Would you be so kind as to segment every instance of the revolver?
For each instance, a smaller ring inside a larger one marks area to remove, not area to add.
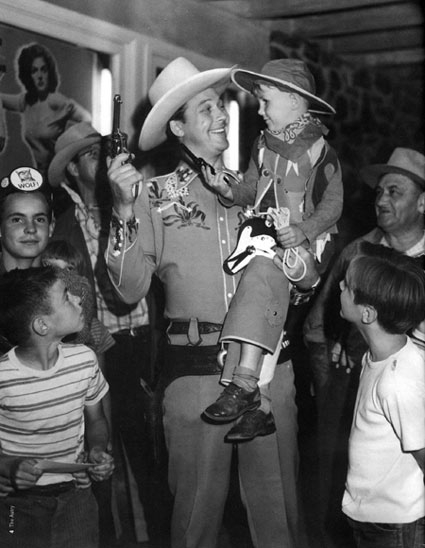
[[[120,109],[122,102],[120,94],[115,94],[113,101],[113,120],[111,138],[111,155],[114,159],[119,153],[128,152],[127,145],[127,138],[125,134],[120,130]]]
[[[111,145],[110,152],[112,159],[121,153],[128,153],[127,142],[127,135],[120,130],[120,110],[122,102],[120,94],[115,94],[113,101],[113,120],[111,138]],[[135,198],[137,198],[139,191],[139,183],[133,185],[132,191]],[[130,158],[122,163],[129,163],[131,162]]]

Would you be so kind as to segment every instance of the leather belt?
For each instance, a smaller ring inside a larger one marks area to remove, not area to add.
[[[64,482],[45,485],[35,486],[31,488],[23,490],[19,490],[12,494],[12,496],[25,496],[29,495],[34,496],[57,496],[61,494],[69,491],[75,488],[75,481],[70,481],[68,482]]]
[[[167,330],[168,334],[181,335],[185,335],[189,333],[190,322],[186,321],[172,320]],[[213,333],[221,331],[222,327],[222,324],[213,323],[209,322],[197,322],[198,332],[200,335]]]
[[[150,326],[148,325],[142,325],[144,326],[140,326],[132,328],[123,329],[119,331],[112,334],[114,336],[129,336],[131,337],[144,336],[146,337],[150,335]]]

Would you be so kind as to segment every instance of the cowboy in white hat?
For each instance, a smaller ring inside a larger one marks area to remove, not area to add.
[[[304,324],[304,336],[309,349],[314,385],[319,408],[319,432],[323,432],[322,425],[326,425],[326,440],[319,439],[319,446],[325,450],[319,457],[321,482],[319,496],[322,501],[329,501],[332,482],[331,470],[344,470],[345,454],[338,440],[346,439],[343,431],[348,438],[362,356],[366,349],[365,343],[356,328],[347,329],[347,324],[340,318],[339,311],[340,280],[344,279],[345,269],[350,259],[361,252],[361,246],[364,241],[389,247],[415,258],[423,265],[425,256],[424,214],[425,210],[425,154],[409,148],[399,147],[392,152],[388,162],[367,166],[360,171],[361,178],[376,191],[375,206],[377,225],[374,229],[346,246],[332,269]],[[413,334],[415,341],[425,343],[425,326],[421,326]],[[351,375],[333,374],[335,364],[338,370],[354,371]],[[330,410],[325,403],[331,398],[333,402]],[[329,510],[325,502],[322,507],[325,514]],[[330,448],[339,446],[338,455]]]
[[[173,172],[150,180],[135,200],[131,187],[141,179],[141,174],[130,164],[122,164],[128,157],[124,154],[116,157],[110,165],[109,176],[114,198],[114,208],[107,259],[109,271],[118,291],[126,302],[134,302],[146,293],[155,272],[165,288],[165,315],[169,323],[160,385],[164,387],[163,420],[169,459],[169,485],[174,498],[170,543],[175,548],[214,548],[217,544],[229,484],[232,445],[223,441],[228,426],[210,425],[199,417],[207,404],[215,399],[222,389],[219,384],[221,369],[217,366],[218,341],[222,324],[237,285],[237,276],[231,276],[222,269],[223,260],[235,249],[238,227],[242,221],[241,208],[225,208],[212,189],[206,185],[203,175],[225,169],[221,155],[228,146],[226,133],[228,117],[219,94],[223,82],[230,82],[230,68],[220,68],[200,72],[187,59],[177,58],[164,68],[148,92],[153,106],[142,128],[139,145],[142,150],[149,150],[169,138],[176,140],[181,148],[181,161]],[[298,526],[296,495],[296,416],[293,398],[292,369],[288,361],[275,375],[271,389],[278,432],[239,447],[239,471],[253,536],[260,547],[295,546],[296,540],[292,537]],[[256,433],[267,433],[268,424],[256,424]]]

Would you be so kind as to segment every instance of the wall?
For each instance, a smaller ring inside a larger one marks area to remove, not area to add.
[[[214,2],[204,3],[181,0],[48,0],[50,3],[83,13],[127,28],[139,33],[182,47],[215,59],[220,59],[233,64],[237,63],[249,66],[261,66],[269,56],[269,32],[265,24],[239,18],[214,6]]]

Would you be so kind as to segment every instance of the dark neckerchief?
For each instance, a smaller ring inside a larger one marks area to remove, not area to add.
[[[301,156],[321,137],[328,133],[328,129],[323,125],[319,119],[315,118],[307,113],[297,120],[287,126],[284,131],[284,141],[266,130],[263,133],[263,144],[270,150],[291,161],[295,161]],[[259,147],[262,146],[260,137]]]

